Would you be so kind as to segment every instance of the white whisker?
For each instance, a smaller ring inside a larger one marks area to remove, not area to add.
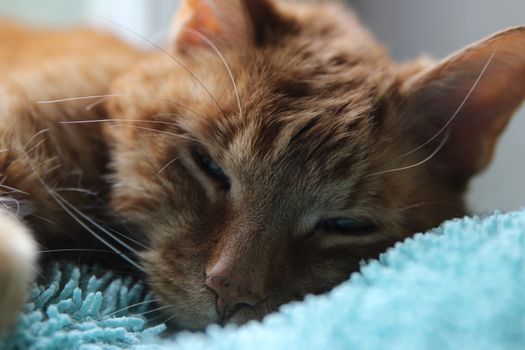
[[[39,104],[53,104],[58,103],[80,101],[84,100],[97,99],[108,99],[114,97],[128,97],[126,96],[138,97],[157,100],[171,104],[180,107],[185,108],[191,112],[195,113],[194,111],[184,106],[183,106],[176,102],[171,100],[159,97],[147,95],[145,94],[118,93],[114,94],[96,95],[82,96],[78,96],[66,98],[57,99],[49,100],[41,100],[36,102]],[[103,102],[97,101],[94,103],[101,103]],[[86,108],[91,105],[93,104],[89,104]]]
[[[105,239],[98,234],[93,230],[85,223],[79,219],[76,215],[72,213],[68,206],[72,209],[78,212],[74,207],[58,195],[51,192],[49,192],[50,194],[61,207],[74,219],[85,229],[101,242],[120,255],[124,259],[132,265],[141,271],[145,272],[143,268],[138,264]]]
[[[12,209],[8,204],[8,202],[10,202],[15,203],[17,208],[16,211],[16,216],[19,217],[20,211],[21,206],[19,201],[17,199],[10,197],[0,197],[0,204],[2,204],[8,211]]]
[[[129,123],[139,122],[157,124],[169,125],[174,126],[178,126],[178,124],[169,122],[150,120],[127,119],[126,119],[100,119],[96,120],[91,120],[69,121],[61,121],[60,124],[88,124],[118,122],[131,122]]]
[[[244,116],[243,115],[243,111],[237,86],[231,70],[224,56],[212,41],[208,39],[205,35],[197,31],[190,28],[185,28],[188,32],[192,33],[197,36],[203,40],[212,48],[222,61],[228,73],[233,86],[237,101],[240,117]]]
[[[120,236],[126,239],[131,242],[136,244],[141,247],[147,250],[150,250],[151,248],[130,237],[114,229],[114,228],[107,227],[105,228]]]
[[[28,149],[27,148],[31,143],[34,139],[43,134],[49,132],[49,129],[47,128],[42,130],[41,130],[36,133],[30,138],[28,140],[24,146],[24,149]]]
[[[142,130],[154,132],[168,135],[176,137],[193,141],[198,143],[202,143],[201,142],[193,138],[187,136],[174,133],[162,130],[155,129],[151,128],[142,127],[134,125],[130,126],[130,127]]]
[[[88,222],[89,222],[96,227],[99,226],[97,223],[90,219],[72,205],[59,194],[52,190],[44,181],[38,174],[35,170],[30,158],[25,152],[24,154],[29,161],[29,165],[33,168],[33,170],[36,175],[37,179],[48,193],[64,211],[87,231],[102,243],[112,250],[117,253],[130,264],[135,267],[140,271],[145,272],[144,268],[134,261],[121,251],[112,244],[102,237],[92,229],[84,222],[75,215],[72,210],[76,212],[83,217],[89,219]]]
[[[55,188],[54,190],[57,192],[76,192],[86,194],[92,196],[96,196],[100,195],[96,192],[92,191],[82,188]]]
[[[161,174],[163,172],[170,166],[179,159],[178,157],[173,159],[164,166],[158,171],[158,174]]]
[[[40,253],[51,253],[72,252],[91,252],[104,253],[121,255],[113,251],[100,249],[87,249],[65,248],[63,249],[59,249],[43,250],[37,252]]]
[[[49,224],[56,226],[56,223],[55,222],[51,220],[38,215],[34,215],[33,213],[32,217],[39,219]]]
[[[41,145],[47,140],[43,139],[41,140],[32,147],[25,152],[30,153],[32,152],[41,146]]]
[[[443,126],[440,130],[439,130],[429,139],[426,142],[412,150],[400,156],[398,159],[402,158],[411,154],[421,149],[430,143],[443,133],[448,126],[452,123],[468,101],[470,97],[482,79],[494,58],[497,50],[497,46],[492,52],[477,78],[455,112],[448,120]]]
[[[458,208],[462,209],[461,206],[457,205],[457,203],[450,202],[444,201],[424,201],[417,203],[413,204],[403,207],[395,209],[397,211],[404,211],[412,209],[420,208],[420,207],[432,205],[447,206],[454,206]]]
[[[432,159],[444,146],[448,140],[450,135],[450,130],[444,137],[438,146],[428,157],[421,161],[417,163],[407,166],[394,169],[386,170],[374,173],[366,176],[367,177],[375,176],[383,174],[388,173],[406,170],[414,168],[424,164],[425,163]]]
[[[167,27],[160,29],[151,35],[150,38],[151,41],[158,45],[162,45],[161,41],[165,41],[164,40],[168,35],[171,29],[172,28]]]
[[[131,94],[111,94],[109,95],[99,95],[81,96],[75,97],[65,98],[50,100],[42,100],[36,102],[39,104],[51,104],[65,102],[94,99],[104,98],[129,96]]]
[[[110,99],[112,97],[104,97],[97,101],[91,103],[85,107],[85,110],[88,111],[92,110],[95,107],[101,104],[102,104]]]
[[[172,316],[165,320],[160,323],[163,324],[164,324],[170,321],[174,318],[176,317],[176,315],[172,315]]]
[[[99,18],[107,22],[117,26],[135,35],[151,45],[167,56],[176,63],[188,73],[205,91],[220,111],[224,114],[224,111],[221,107],[218,102],[201,80],[185,65],[181,61],[171,54],[166,50],[156,43],[135,31],[121,24],[106,17],[96,13],[90,12],[90,14]],[[75,9],[80,10],[79,8],[67,3],[60,0],[54,0],[64,5]]]
[[[138,254],[140,253],[126,243],[111,233],[106,229],[95,221],[83,213],[68,202],[64,199],[62,198],[63,201],[74,211],[82,218],[95,227],[123,246],[136,255],[140,255]]]
[[[147,311],[142,313],[136,314],[133,315],[141,316],[162,310],[172,307],[172,305],[166,305],[168,306],[164,306],[160,307],[150,310]]]
[[[6,185],[0,183],[0,188],[6,189],[12,192],[21,194],[25,195],[29,195],[29,193]]]
[[[135,307],[150,303],[157,302],[161,300],[160,298],[158,299],[153,299],[137,303],[133,304],[115,311],[105,316],[108,317],[112,316],[120,312],[124,311],[133,307]]]

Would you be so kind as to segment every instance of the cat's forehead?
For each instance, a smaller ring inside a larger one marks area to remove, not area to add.
[[[323,98],[314,93],[298,98],[290,98],[269,89],[265,93],[259,92],[241,100],[241,112],[235,106],[225,114],[218,113],[199,126],[206,128],[205,142],[213,156],[228,170],[245,181],[258,183],[262,180],[285,185],[294,179],[301,180],[308,177],[309,187],[334,182],[347,182],[358,176],[366,159],[366,155],[375,124],[375,108],[373,100],[369,98],[355,99],[337,99]]]
[[[381,90],[388,67],[363,57],[361,52],[354,52],[350,49],[338,49],[328,45],[331,51],[319,51],[317,45],[304,44],[300,41],[279,49],[257,49],[240,53],[225,53],[226,62],[211,54],[191,67],[197,74],[208,78],[205,82],[208,91],[201,87],[191,90],[186,89],[184,93],[194,94],[200,101],[196,107],[204,117],[189,122],[191,128],[195,129],[211,148],[210,152],[244,170],[252,164],[255,168],[261,165],[279,167],[283,164],[307,166],[320,172],[342,177],[346,176],[345,170],[362,159],[374,127],[381,98]],[[190,79],[192,85],[199,85]]]
[[[302,56],[295,61],[291,59],[254,59],[251,67],[244,67],[244,72],[237,75],[246,78],[237,81],[238,100],[232,95],[227,103],[230,113],[215,116],[210,123],[222,131],[217,136],[227,136],[224,143],[227,148],[234,140],[246,150],[255,150],[262,154],[282,155],[286,153],[293,153],[298,157],[309,157],[314,153],[327,159],[334,153],[356,147],[370,136],[370,131],[376,122],[377,112],[381,102],[382,67],[370,68],[351,61],[352,57],[341,52],[335,52],[328,56],[306,58]]]

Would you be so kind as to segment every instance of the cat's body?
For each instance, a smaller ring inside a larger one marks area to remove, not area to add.
[[[67,125],[60,122],[101,118],[104,114],[100,106],[87,110],[85,101],[73,101],[61,104],[39,104],[38,101],[50,100],[67,97],[107,94],[112,79],[127,68],[140,54],[116,39],[109,36],[85,30],[78,30],[66,33],[24,28],[3,22],[0,26],[0,150],[0,209],[2,217],[0,221],[0,304],[0,327],[12,320],[24,299],[28,281],[34,274],[34,263],[36,246],[31,247],[24,236],[31,230],[43,249],[84,248],[97,247],[93,243],[93,237],[80,234],[79,226],[49,193],[46,186],[89,215],[97,215],[105,209],[100,201],[107,200],[109,185],[101,178],[107,170],[108,152],[99,123],[86,125]],[[8,211],[15,214],[29,229],[20,228],[19,233],[12,233],[12,227],[19,220],[6,216]],[[31,262],[26,267],[20,261]],[[17,265],[18,269],[9,273]]]
[[[16,285],[17,292],[0,292],[0,326],[10,321],[21,299],[36,254],[29,235],[30,229],[46,249],[97,247],[97,240],[74,221],[81,221],[97,234],[108,237],[86,217],[100,221],[118,219],[133,228],[133,238],[148,246],[139,253],[149,283],[180,326],[198,330],[213,322],[242,322],[262,317],[287,301],[300,299],[307,293],[322,293],[348,277],[362,259],[372,258],[396,241],[465,213],[463,196],[469,178],[487,165],[496,137],[525,95],[525,31],[522,27],[501,34],[467,50],[438,65],[423,61],[405,65],[395,64],[367,32],[338,6],[286,4],[277,9],[266,1],[219,0],[213,4],[190,0],[176,21],[170,51],[148,56],[104,35],[89,32],[33,33],[8,25],[0,27],[0,65],[3,76],[0,88],[0,195],[7,207],[0,210],[0,285]],[[34,102],[106,94],[113,95],[103,107],[96,99],[41,104]],[[64,124],[59,122],[113,118],[116,124],[103,129],[102,123]],[[21,45],[29,49],[13,50]]]

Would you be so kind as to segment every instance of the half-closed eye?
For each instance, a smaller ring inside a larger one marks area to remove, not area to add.
[[[331,232],[336,232],[346,234],[357,235],[361,235],[370,233],[374,232],[378,228],[374,224],[370,222],[363,219],[356,219],[340,217],[335,218],[323,219],[318,222],[315,229]]]
[[[213,180],[220,185],[221,189],[227,191],[230,187],[230,183],[229,179],[223,170],[210,156],[205,153],[201,151],[195,151],[194,154],[195,160],[198,165],[203,172],[209,177]]]

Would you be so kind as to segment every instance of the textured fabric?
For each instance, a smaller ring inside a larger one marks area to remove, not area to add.
[[[268,316],[262,323],[254,322],[240,328],[211,326],[206,333],[194,334],[184,333],[162,338],[163,325],[148,326],[144,319],[152,301],[137,307],[122,308],[152,299],[143,290],[143,286],[107,273],[93,277],[89,269],[62,265],[53,266],[48,285],[35,287],[25,313],[20,319],[17,328],[0,343],[1,349],[104,349],[284,349],[496,349],[525,349],[525,211],[506,214],[497,214],[483,219],[469,218],[447,222],[439,228],[399,243],[380,258],[365,265],[346,282],[326,295],[307,298],[304,302],[285,305],[279,313]]]

